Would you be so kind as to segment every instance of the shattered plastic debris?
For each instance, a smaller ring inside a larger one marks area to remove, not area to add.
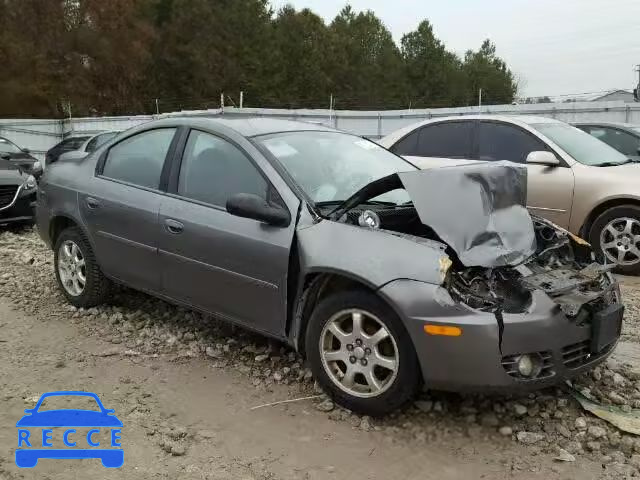
[[[625,412],[619,408],[614,406],[603,406],[589,399],[579,392],[569,386],[568,390],[571,395],[579,402],[583,409],[606,421],[623,431],[629,433],[636,435],[640,435],[640,410],[636,409],[629,412]]]

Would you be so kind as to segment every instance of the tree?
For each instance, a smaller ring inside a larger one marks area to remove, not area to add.
[[[517,89],[517,84],[511,71],[507,68],[506,64],[503,60],[496,56],[496,47],[491,41],[487,39],[483,43],[479,51],[475,52],[470,50],[466,52],[463,64],[462,69],[467,79],[469,92],[471,96],[476,95],[482,88],[483,103],[490,104],[507,104],[512,102],[515,96]]]
[[[65,115],[154,113],[158,97],[162,111],[218,107],[221,92],[226,93],[226,103],[236,104],[240,90],[245,92],[245,104],[267,107],[327,107],[332,93],[338,108],[372,108],[442,107],[474,104],[481,87],[485,103],[511,103],[517,89],[513,75],[488,39],[477,51],[468,51],[463,60],[445,48],[426,19],[417,29],[404,35],[399,48],[383,22],[371,11],[357,12],[347,5],[328,25],[308,8],[299,11],[288,5],[275,14],[265,0],[0,0],[0,64],[3,70],[0,79],[0,115],[34,115],[46,117]]]
[[[403,72],[403,61],[399,50],[394,42],[391,34],[382,21],[369,11],[356,14],[348,5],[339,14],[330,25],[332,47],[331,52],[331,88],[337,99],[338,108],[381,108],[396,107],[406,102],[406,84]]]
[[[150,72],[153,96],[163,98],[165,107],[170,109],[211,107],[219,104],[220,92],[248,91],[257,100],[264,92],[264,81],[263,74],[271,57],[269,41],[271,11],[266,0],[156,0],[154,19],[157,31],[157,40],[153,50],[154,61]]]
[[[329,69],[330,53],[329,32],[322,19],[307,8],[297,12],[292,6],[284,6],[273,21],[270,48],[272,54],[266,66],[267,73],[264,82],[268,87],[263,95],[265,106],[306,107],[329,106],[330,82]]]
[[[151,59],[151,46],[154,39],[153,27],[143,15],[143,2],[139,0],[77,0],[78,8],[73,17],[75,23],[71,25],[74,44],[73,52],[83,71],[76,78],[76,82],[82,84],[84,79],[84,88],[79,90],[77,84],[73,86],[76,92],[80,91],[82,99],[75,98],[74,105],[89,113],[106,114],[117,114],[142,112],[148,102],[146,88],[146,71]]]
[[[69,44],[65,36],[64,23],[65,4],[61,2],[45,2],[34,0],[6,0],[0,3],[0,63],[2,70],[0,77],[0,90],[2,94],[0,104],[0,115],[23,115],[52,116],[58,113],[57,101],[64,92],[63,79],[72,72],[68,56]]]
[[[418,29],[403,36],[401,42],[402,53],[405,65],[405,72],[409,92],[413,105],[421,107],[455,106],[465,104],[468,99],[466,90],[462,88],[464,81],[462,77],[460,61],[456,55],[447,51],[441,41],[435,37],[431,23],[426,20],[419,24]]]

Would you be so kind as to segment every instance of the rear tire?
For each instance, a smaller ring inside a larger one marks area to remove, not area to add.
[[[373,293],[363,290],[352,290],[336,293],[321,301],[312,312],[306,334],[306,352],[315,378],[336,403],[352,411],[372,416],[381,416],[397,409],[414,397],[420,385],[421,379],[419,364],[411,339],[398,316],[385,302]],[[360,330],[354,325],[362,325]]]
[[[84,233],[78,227],[71,227],[62,231],[55,242],[54,249],[54,268],[59,288],[69,302],[79,308],[90,308],[104,303],[109,295],[112,284],[103,274],[98,264],[90,244]],[[72,248],[74,244],[77,248],[73,257],[80,260],[75,262],[79,266],[82,262],[82,266],[74,269],[80,274],[71,275],[69,265],[70,260],[66,258],[64,248],[68,247]],[[82,284],[82,288],[74,288],[74,284],[78,286]]]
[[[636,275],[640,273],[640,207],[632,205],[623,205],[608,209],[594,220],[589,233],[589,240],[600,261],[606,261],[606,263],[616,263],[617,265],[614,271],[621,274]]]

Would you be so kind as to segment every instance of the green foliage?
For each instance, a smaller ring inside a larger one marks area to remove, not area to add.
[[[156,98],[162,111],[218,107],[222,91],[227,105],[238,103],[240,90],[245,92],[245,106],[296,108],[328,108],[331,94],[337,109],[397,109],[469,105],[477,102],[478,88],[483,90],[484,103],[510,103],[516,93],[516,81],[504,61],[497,57],[495,46],[487,39],[477,51],[468,51],[462,60],[435,37],[431,23],[425,19],[416,30],[403,36],[399,47],[382,21],[372,11],[357,12],[347,5],[328,25],[308,8],[298,11],[289,5],[274,13],[266,0],[0,0],[0,93],[0,116],[38,116],[130,114],[156,112]]]

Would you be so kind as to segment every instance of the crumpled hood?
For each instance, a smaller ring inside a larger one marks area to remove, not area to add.
[[[497,267],[522,263],[536,251],[535,233],[532,220],[526,208],[527,188],[527,168],[507,161],[501,162],[490,162],[400,173],[398,175],[413,202],[422,223],[431,227],[456,253],[465,266]]]
[[[509,161],[499,162],[479,162],[472,164],[425,170],[419,170],[397,173],[372,182],[355,194],[330,215],[335,219],[339,218],[350,209],[370,199],[398,188],[404,188],[410,197],[422,223],[432,228],[438,236],[454,250],[462,264],[468,267],[476,266],[491,268],[522,263],[536,252],[535,234],[532,220],[526,208],[527,186],[527,168]]]

